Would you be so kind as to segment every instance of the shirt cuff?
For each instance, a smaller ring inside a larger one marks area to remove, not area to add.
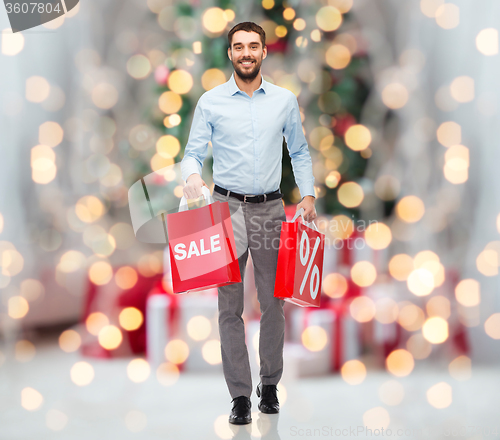
[[[315,197],[316,197],[314,189],[314,186],[312,182],[307,182],[309,183],[304,183],[299,186],[299,190],[302,198],[309,195]]]
[[[183,160],[181,164],[181,172],[183,179],[186,183],[189,176],[195,173],[199,174],[201,176],[202,171],[201,168],[195,159],[189,160],[187,160],[191,158],[186,158],[186,161]]]

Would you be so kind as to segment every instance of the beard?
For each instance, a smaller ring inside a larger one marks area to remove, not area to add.
[[[235,70],[239,77],[245,80],[249,80],[250,81],[256,78],[260,71],[262,60],[254,59],[248,59],[246,60],[240,60],[236,62],[237,63],[232,62],[234,70]],[[254,63],[251,68],[246,68],[241,65],[241,61],[253,61]]]

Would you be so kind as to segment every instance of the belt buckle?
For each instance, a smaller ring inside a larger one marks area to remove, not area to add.
[[[253,197],[256,195],[249,195],[245,194],[243,197],[243,201],[244,203],[248,203],[246,200],[247,197]]]
[[[267,194],[264,194],[264,202],[263,200],[264,204],[267,200]]]

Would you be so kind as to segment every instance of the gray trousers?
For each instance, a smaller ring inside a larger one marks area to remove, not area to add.
[[[287,220],[281,198],[261,203],[244,203],[235,198],[222,195],[214,191],[213,198],[222,202],[228,202],[231,215],[242,282],[218,288],[219,327],[223,372],[231,397],[245,396],[250,397],[252,390],[251,372],[247,347],[245,340],[245,328],[242,316],[244,305],[244,277],[249,250],[254,264],[255,282],[261,314],[259,346],[260,368],[260,377],[263,385],[277,385],[281,378],[283,369],[283,352],[285,329],[284,301],[274,297],[274,288],[281,226],[281,222]]]

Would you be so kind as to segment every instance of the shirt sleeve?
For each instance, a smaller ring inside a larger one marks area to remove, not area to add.
[[[191,174],[198,173],[201,177],[203,163],[207,154],[208,143],[212,138],[212,133],[213,127],[210,122],[210,113],[206,98],[202,95],[198,101],[194,113],[190,130],[188,141],[186,145],[183,158],[181,162],[181,171],[183,180],[186,181]]]
[[[302,128],[302,123],[297,99],[294,94],[291,94],[289,104],[289,111],[283,131],[290,157],[295,180],[300,192],[302,198],[308,195],[315,197],[314,184],[314,178],[312,170],[312,162],[307,143]]]

